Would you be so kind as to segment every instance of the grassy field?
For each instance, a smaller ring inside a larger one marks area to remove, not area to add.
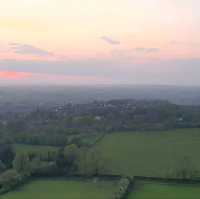
[[[36,153],[45,154],[49,152],[47,151],[53,152],[57,152],[58,148],[57,147],[47,146],[32,145],[20,144],[14,144],[14,146],[13,146],[16,153],[28,153],[32,152]]]
[[[180,130],[177,130],[161,132],[154,132],[126,133],[124,132],[112,134],[105,136],[104,139],[99,142],[97,146],[99,148],[106,160],[107,173],[119,174],[123,174],[131,176],[136,175],[147,176],[162,177],[166,177],[169,171],[176,170],[181,164],[185,156],[189,157],[191,163],[195,168],[200,170],[200,157],[199,153],[200,149],[200,129],[184,129]]]
[[[174,171],[180,167],[185,156],[189,157],[191,163],[194,168],[200,170],[200,158],[199,154],[200,148],[200,129],[182,129],[180,130],[175,130],[159,132],[129,132],[131,133],[123,132],[110,134],[104,137],[96,146],[102,153],[106,161],[106,167],[107,173],[127,175],[131,176],[138,175],[142,176],[165,177],[170,173],[168,172]],[[13,145],[17,153],[36,152],[45,154],[49,151],[57,151],[57,147],[42,146],[20,145]]]
[[[41,180],[36,180],[29,183],[22,187],[16,191],[13,191],[1,196],[1,199],[111,199],[115,191],[115,183],[117,182],[99,181],[81,181],[77,180],[53,179],[45,179]]]
[[[149,182],[137,182],[136,185],[135,190],[129,195],[128,199],[199,199],[200,193],[200,185],[184,185],[172,184]]]

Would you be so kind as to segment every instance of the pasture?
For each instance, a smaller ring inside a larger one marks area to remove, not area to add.
[[[104,137],[96,146],[102,153],[106,163],[106,173],[118,174],[122,175],[135,176],[160,177],[164,177],[168,176],[171,171],[175,170],[181,166],[184,157],[189,157],[191,165],[196,169],[200,171],[200,158],[199,154],[200,148],[200,129],[179,129],[181,130],[176,130],[157,132],[122,132],[110,134]]]
[[[41,179],[39,180],[34,180],[25,185],[18,189],[10,192],[1,196],[1,199],[108,199],[112,198],[114,193],[115,193],[116,182],[107,181],[85,180],[84,181],[78,180],[55,179]]]
[[[135,187],[133,191],[128,197],[128,199],[199,199],[200,193],[200,183],[199,185],[185,184],[174,184],[151,182],[137,181]]]

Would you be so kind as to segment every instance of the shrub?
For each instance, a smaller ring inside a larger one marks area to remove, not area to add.
[[[130,184],[130,180],[127,178],[121,178],[118,184],[118,189],[114,196],[114,199],[121,199],[125,198],[125,194],[126,195]]]
[[[42,176],[47,177],[54,176],[58,176],[62,174],[63,174],[62,169],[59,169],[56,164],[55,162],[40,162],[40,164],[36,167],[32,168],[32,175],[35,176],[40,176],[40,177]]]
[[[17,186],[23,183],[25,179],[25,177],[24,177],[17,172],[16,170],[12,169],[6,171],[0,175],[0,193],[3,193],[9,191],[13,189]]]
[[[31,172],[30,167],[30,162],[29,158],[27,154],[19,154],[17,155],[16,155],[14,160],[13,163],[13,168],[19,173],[23,175],[30,175]]]
[[[5,164],[0,160],[0,173],[4,171],[6,168]]]

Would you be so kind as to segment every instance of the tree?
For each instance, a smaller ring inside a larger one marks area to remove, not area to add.
[[[63,153],[65,161],[66,167],[66,169],[69,171],[67,172],[72,172],[76,170],[77,168],[77,162],[79,157],[80,151],[80,150],[75,144],[71,144],[71,145],[66,146],[64,149]]]
[[[3,164],[7,167],[11,167],[12,166],[12,162],[14,158],[14,153],[11,145],[10,144],[0,143],[0,159]]]
[[[29,175],[31,171],[30,167],[30,163],[29,158],[27,154],[20,154],[16,155],[16,156],[13,162],[13,168],[18,172],[25,175]]]
[[[88,167],[90,167],[92,171],[93,175],[98,175],[102,174],[105,170],[105,161],[103,157],[102,156],[102,155],[98,149],[92,149],[88,154],[88,160],[89,162]]]
[[[96,176],[102,174],[105,170],[105,161],[101,154],[99,150],[95,149],[81,148],[80,159],[79,157],[78,166],[78,172],[83,175],[88,176]]]
[[[24,179],[23,178],[17,171],[13,170],[8,170],[6,171],[2,174],[0,176],[0,187],[1,185],[0,191],[4,192],[8,191],[12,189],[23,182]]]
[[[64,149],[64,157],[65,159],[69,164],[74,162],[77,158],[79,153],[80,152],[78,147],[74,144],[73,144],[66,146]]]
[[[63,170],[64,170],[65,166],[64,150],[63,147],[62,149],[61,147],[58,151],[56,158],[56,163],[57,167]]]
[[[175,176],[178,178],[183,179],[191,179],[195,177],[196,177],[196,176],[198,172],[195,168],[194,165],[193,165],[191,160],[190,157],[186,156],[185,155],[178,165],[178,167],[175,172]]]
[[[87,158],[88,148],[84,147],[83,146],[80,150],[80,152],[77,162],[76,161],[77,167],[77,172],[82,175],[87,175]]]
[[[4,171],[6,168],[6,167],[2,161],[0,159],[0,173]]]

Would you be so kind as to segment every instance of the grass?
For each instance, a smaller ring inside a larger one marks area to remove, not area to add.
[[[111,199],[115,191],[115,183],[117,182],[103,181],[97,181],[97,182],[89,180],[87,181],[74,180],[56,179],[44,179],[42,180],[35,180],[27,184],[21,188],[15,191],[13,191],[1,196],[1,199]]]
[[[168,184],[164,183],[148,182],[137,182],[136,185],[135,190],[129,195],[128,199],[199,199],[200,193],[200,185],[192,185]]]
[[[18,144],[14,144],[14,146],[13,146],[16,153],[30,153],[32,152],[42,154],[40,153],[45,154],[49,152],[57,152],[58,148],[57,147],[49,146],[34,145]]]
[[[102,153],[106,161],[107,172],[114,174],[120,174],[132,176],[142,176],[165,177],[170,172],[168,171],[176,170],[181,164],[185,156],[189,157],[192,165],[196,168],[200,170],[200,158],[199,154],[200,148],[200,129],[184,129],[180,130],[176,130],[159,132],[152,132],[128,133],[124,132],[106,135],[104,139],[99,142],[97,146]]]
[[[107,173],[124,175],[133,176],[142,176],[165,177],[167,176],[169,172],[174,171],[180,167],[185,156],[189,157],[191,163],[194,168],[200,170],[200,158],[199,154],[200,146],[200,129],[180,129],[178,130],[174,130],[158,132],[122,132],[110,134],[105,136],[96,146],[102,153],[106,161],[105,165],[106,167]],[[15,149],[17,153],[32,152],[47,154],[48,151],[57,151],[57,147],[42,146],[20,145],[14,145]]]

